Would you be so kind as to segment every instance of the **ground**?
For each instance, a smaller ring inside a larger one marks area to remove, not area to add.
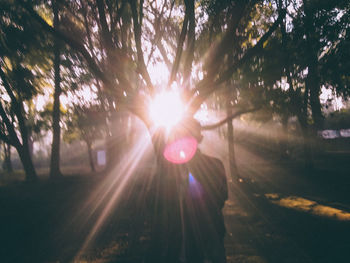
[[[239,178],[229,179],[230,196],[224,208],[225,221],[227,232],[225,243],[228,262],[241,263],[262,263],[325,262],[350,262],[350,196],[348,190],[350,181],[347,163],[327,160],[328,164],[319,161],[314,170],[305,170],[301,164],[285,160],[279,160],[276,156],[257,153],[248,147],[237,145],[237,165],[239,169]],[[126,182],[121,178],[114,180],[113,175],[91,174],[68,175],[61,181],[51,181],[42,177],[37,183],[13,182],[0,186],[0,262],[142,262],[142,258],[147,250],[149,238],[147,219],[147,205],[140,194],[147,189],[143,185]],[[212,152],[225,161],[226,152]],[[142,169],[135,178],[151,173],[146,169]]]

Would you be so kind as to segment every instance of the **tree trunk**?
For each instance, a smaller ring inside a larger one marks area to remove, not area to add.
[[[227,123],[227,140],[228,144],[229,162],[229,167],[231,179],[234,181],[237,181],[239,177],[236,161],[235,155],[234,138],[234,133],[233,120],[232,120],[228,122]],[[228,89],[228,95],[226,98],[226,112],[227,116],[231,116],[233,114],[231,101],[233,101],[234,97],[233,99],[232,91]]]
[[[186,2],[185,0],[186,9],[188,9],[189,19],[188,29],[187,40],[187,44],[186,51],[187,54],[184,66],[184,86],[188,92],[192,84],[190,82],[192,70],[192,63],[194,58],[195,38],[195,23],[194,0],[189,1],[190,0],[187,0]]]
[[[297,116],[300,124],[304,142],[303,142],[304,162],[305,168],[311,170],[314,168],[313,152],[312,145],[310,142],[310,130],[309,126],[307,122],[307,118],[306,113],[301,113]]]
[[[31,158],[29,148],[24,145],[25,146],[20,146],[17,148],[16,149],[18,153],[24,169],[26,176],[26,181],[36,181],[37,179],[37,175]]]
[[[34,142],[31,132],[28,134],[28,145],[31,158],[33,159],[34,153]]]
[[[60,56],[59,39],[55,38],[54,47],[54,73],[55,83],[54,100],[52,120],[53,122],[52,129],[53,127],[53,137],[51,153],[50,176],[50,178],[57,178],[62,176],[60,169],[60,109],[60,101],[61,89],[60,84],[61,80],[60,75]],[[53,1],[54,21],[54,27],[56,28],[58,27],[59,19],[58,12],[57,1]]]
[[[92,151],[92,146],[90,142],[86,142],[87,146],[89,160],[90,168],[91,166],[91,171],[93,172],[97,171],[95,169],[93,158]]]
[[[322,128],[323,126],[323,122],[324,118],[322,113],[320,99],[320,84],[317,69],[317,58],[312,58],[312,61],[310,61],[308,69],[309,70],[307,78],[306,83],[307,86],[310,91],[310,103],[314,125],[314,131],[317,132],[317,130]]]
[[[106,136],[106,145],[107,159],[106,172],[111,171],[118,164],[120,160],[122,155],[121,142],[121,129],[125,127],[121,124],[120,119],[120,114],[119,114],[114,110],[111,117],[110,122],[109,131],[110,131],[108,136]]]
[[[284,115],[283,117],[282,115],[282,135],[280,136],[280,140],[279,144],[280,148],[280,153],[281,159],[287,159],[289,158],[288,151],[288,118],[289,120],[288,116]]]
[[[13,172],[13,170],[11,158],[11,145],[7,144],[4,141],[4,158],[3,169],[9,173]]]
[[[305,16],[304,21],[305,22],[306,42],[307,54],[306,59],[306,63],[308,67],[308,74],[305,83],[306,88],[310,91],[310,103],[312,114],[313,124],[309,132],[309,143],[312,151],[316,153],[319,152],[317,141],[317,131],[323,128],[324,117],[322,113],[320,98],[321,89],[319,72],[318,68],[319,64],[317,51],[319,50],[319,41],[320,37],[318,32],[315,29],[315,23],[316,15],[315,11],[312,7],[310,1],[303,0]]]

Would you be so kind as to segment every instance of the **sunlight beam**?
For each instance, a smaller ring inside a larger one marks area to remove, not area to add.
[[[168,129],[168,130],[181,120],[185,112],[185,107],[180,97],[179,93],[173,90],[174,91],[165,91],[156,95],[150,103],[149,108],[149,115],[154,125]]]

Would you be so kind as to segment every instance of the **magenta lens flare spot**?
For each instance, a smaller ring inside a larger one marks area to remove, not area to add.
[[[179,139],[178,139],[170,143],[166,146],[164,151],[163,154],[166,160],[168,160],[168,161],[176,164],[180,164],[185,163],[191,160],[195,154],[197,149],[198,143],[196,139],[192,137],[187,137]]]

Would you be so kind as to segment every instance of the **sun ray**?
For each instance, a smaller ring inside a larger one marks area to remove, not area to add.
[[[77,261],[79,259],[89,245],[94,239],[110,215],[116,208],[121,199],[123,191],[125,190],[133,177],[140,161],[150,146],[145,136],[142,136],[132,149],[130,154],[126,154],[122,160],[106,178],[99,188],[95,191],[82,209],[82,213],[85,214],[84,218],[86,221],[94,215],[98,210],[102,208],[102,213],[101,211],[94,225],[86,237],[84,242],[76,256]]]
[[[179,94],[175,89],[170,91],[164,91],[156,95],[150,103],[149,108],[149,113],[150,117],[154,124],[154,125],[164,127],[168,130],[181,120],[185,112],[185,106],[182,101]]]

